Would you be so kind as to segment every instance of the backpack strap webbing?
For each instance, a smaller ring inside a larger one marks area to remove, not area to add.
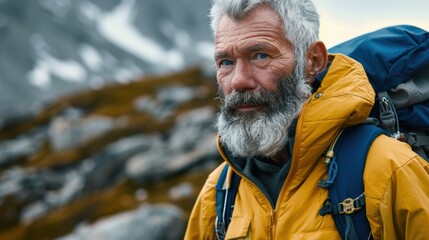
[[[429,149],[429,136],[425,134],[426,133],[420,131],[405,133],[401,136],[400,140],[405,142],[409,144],[416,153],[427,161],[429,162],[429,154],[426,153],[425,149]]]
[[[218,240],[223,240],[225,237],[226,231],[231,220],[233,209],[234,211],[234,205],[239,183],[241,179],[235,172],[229,169],[229,165],[225,164],[224,168],[223,168],[216,185],[216,213],[215,228],[216,236]]]
[[[346,128],[340,135],[335,143],[333,156],[328,166],[328,170],[333,165],[336,173],[327,186],[329,196],[323,205],[319,213],[323,216],[327,214],[331,214],[338,230],[343,239],[351,240],[358,239],[370,239],[371,235],[371,230],[366,216],[365,205],[365,200],[363,180],[363,175],[367,154],[372,143],[380,134],[384,134],[385,131],[373,125],[363,125],[363,124]]]

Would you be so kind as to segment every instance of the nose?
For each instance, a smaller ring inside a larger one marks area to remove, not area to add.
[[[253,70],[249,63],[247,63],[243,61],[238,61],[236,64],[234,71],[234,74],[231,81],[231,88],[236,91],[238,92],[242,92],[250,90],[255,90],[257,87],[257,85],[255,77],[253,73]]]

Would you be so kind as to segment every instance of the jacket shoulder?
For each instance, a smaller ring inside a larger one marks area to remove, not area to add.
[[[367,218],[370,223],[373,235],[375,239],[418,239],[417,235],[422,227],[423,222],[426,224],[429,220],[429,190],[427,187],[429,184],[429,163],[427,162],[416,153],[412,151],[409,145],[384,135],[380,135],[373,143],[368,153],[367,159],[364,172],[364,185],[366,198],[367,214]]]
[[[416,153],[412,151],[411,147],[407,144],[385,135],[381,135],[375,139],[370,148],[368,154],[364,172],[364,177],[365,191],[367,196],[381,198],[384,193],[384,191],[394,175],[402,171],[414,172],[416,167],[427,168],[427,162]],[[427,177],[426,175],[421,177]]]

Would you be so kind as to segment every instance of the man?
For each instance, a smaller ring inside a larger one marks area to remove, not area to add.
[[[374,102],[374,93],[361,65],[348,57],[342,55],[328,56],[325,45],[318,40],[319,24],[318,13],[310,0],[214,0],[211,12],[211,23],[215,38],[215,57],[221,104],[221,111],[218,117],[218,148],[224,160],[242,179],[238,188],[232,217],[224,239],[341,239],[331,215],[321,216],[319,210],[328,195],[328,190],[318,187],[318,182],[327,176],[324,153],[336,135],[342,128],[358,124],[367,118]],[[368,154],[364,175],[364,182],[366,201],[366,212],[374,239],[426,239],[429,235],[429,165],[405,144],[381,134],[374,142]],[[190,217],[185,239],[216,239],[215,226],[216,184],[225,162],[209,176],[200,194]],[[321,85],[317,86],[314,77],[327,67],[329,60],[330,68]]]

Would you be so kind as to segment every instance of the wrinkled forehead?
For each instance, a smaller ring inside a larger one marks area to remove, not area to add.
[[[247,12],[247,15],[236,17],[225,14],[220,18],[215,34],[215,39],[223,36],[226,34],[244,34],[250,31],[262,31],[263,33],[264,28],[270,29],[270,31],[275,30],[285,36],[284,29],[283,21],[280,15],[270,7],[265,5],[260,5]]]

